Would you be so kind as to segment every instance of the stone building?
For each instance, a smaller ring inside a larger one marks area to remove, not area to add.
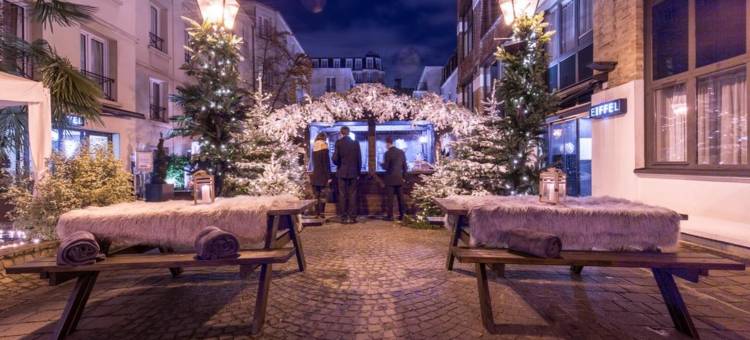
[[[352,70],[353,76],[356,84],[369,83],[385,83],[385,72],[380,55],[373,52],[369,52],[363,57],[312,57],[311,60],[313,70],[317,69],[338,68],[347,68]]]

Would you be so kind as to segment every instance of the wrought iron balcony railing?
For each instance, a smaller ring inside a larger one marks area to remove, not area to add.
[[[155,105],[153,104],[151,105],[150,106],[150,119],[153,120],[163,122],[167,122],[167,120],[166,107],[163,107],[159,105]]]
[[[80,72],[95,83],[99,85],[102,91],[104,96],[107,100],[114,101],[116,100],[114,90],[115,80],[96,73],[84,70]]]
[[[166,52],[165,48],[164,39],[158,36],[157,34],[150,32],[149,35],[149,46],[163,52]]]

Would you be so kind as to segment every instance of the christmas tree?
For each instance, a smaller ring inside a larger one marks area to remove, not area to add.
[[[183,115],[172,118],[176,125],[172,135],[191,137],[200,141],[200,152],[193,156],[192,161],[215,176],[217,192],[221,194],[226,173],[231,170],[231,164],[236,155],[238,146],[232,142],[232,135],[240,132],[247,108],[244,102],[247,93],[240,85],[240,76],[237,64],[243,60],[239,47],[242,42],[240,38],[222,27],[208,23],[201,24],[190,20],[188,48],[190,52],[190,60],[181,68],[194,80],[193,84],[177,87],[177,93],[170,98],[183,109]]]
[[[504,46],[498,48],[496,57],[504,66],[504,78],[499,84],[497,95],[502,104],[502,118],[491,124],[498,134],[502,148],[495,156],[497,161],[504,169],[501,178],[501,187],[491,192],[504,195],[533,194],[536,190],[544,151],[542,137],[546,115],[556,110],[556,100],[554,95],[549,92],[546,79],[548,56],[546,46],[554,32],[545,32],[547,25],[542,14],[532,16],[521,16],[514,22],[512,40]]]
[[[240,123],[241,127],[240,132],[232,133],[232,144],[236,146],[234,157],[235,162],[227,179],[227,191],[233,194],[264,195],[272,195],[289,194],[302,197],[304,193],[305,170],[301,160],[301,151],[293,143],[284,141],[263,128],[266,120],[273,108],[271,104],[271,96],[263,92],[262,83],[252,95],[252,104],[245,117]]]

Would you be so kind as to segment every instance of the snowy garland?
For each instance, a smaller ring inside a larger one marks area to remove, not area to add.
[[[390,121],[429,121],[439,134],[450,132],[459,136],[468,134],[480,121],[480,116],[452,102],[448,102],[436,94],[429,93],[420,98],[397,94],[395,91],[380,84],[360,84],[344,94],[329,93],[315,100],[307,97],[303,103],[286,106],[273,112],[265,119],[264,130],[282,141],[298,141],[304,130],[312,123],[328,123],[332,125],[338,121],[358,121],[371,119],[378,123]]]

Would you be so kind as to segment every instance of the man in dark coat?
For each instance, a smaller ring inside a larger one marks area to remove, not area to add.
[[[335,149],[333,157],[333,162],[337,167],[337,171],[339,198],[339,207],[342,223],[349,224],[356,223],[357,209],[357,203],[356,199],[358,180],[362,166],[361,152],[359,143],[349,137],[350,131],[349,127],[343,126],[340,131],[340,138],[335,144]]]
[[[386,188],[386,220],[393,220],[393,195],[397,198],[399,210],[399,220],[403,220],[405,213],[405,204],[403,194],[404,179],[407,173],[407,164],[404,151],[394,146],[392,137],[388,136],[386,139],[387,150],[384,157],[383,167],[385,171],[383,178]]]

